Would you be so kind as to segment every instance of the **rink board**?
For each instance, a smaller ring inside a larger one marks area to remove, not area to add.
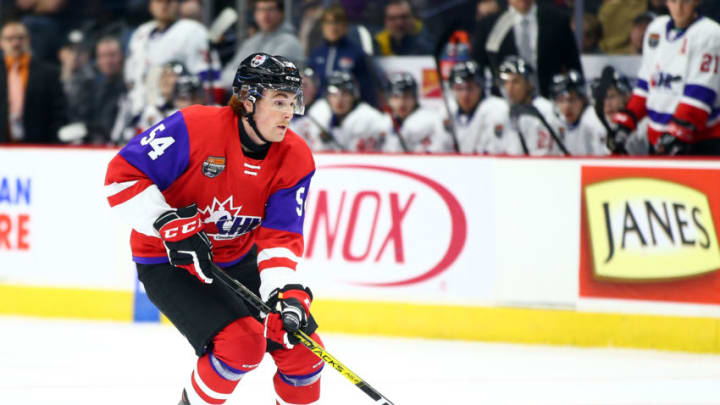
[[[533,159],[484,157],[317,154],[317,170],[305,207],[305,259],[300,269],[318,298],[312,308],[324,330],[365,334],[598,346],[642,347],[720,353],[720,280],[717,275],[720,198],[713,189],[720,180],[720,162],[698,160],[618,159]],[[158,320],[135,279],[128,246],[129,229],[113,216],[106,204],[103,186],[105,168],[116,150],[1,147],[0,168],[0,313],[37,316],[146,321]]]

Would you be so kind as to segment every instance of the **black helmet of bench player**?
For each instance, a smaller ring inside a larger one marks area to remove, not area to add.
[[[449,81],[450,85],[463,83],[473,81],[479,84],[483,82],[482,70],[478,64],[475,61],[469,60],[456,63],[452,68],[449,75]]]
[[[412,75],[406,72],[398,72],[390,75],[388,79],[388,96],[398,96],[409,93],[413,98],[417,99],[418,95],[418,88],[417,83]]]
[[[585,81],[582,75],[577,70],[571,70],[566,73],[557,74],[553,76],[550,88],[551,97],[556,98],[561,95],[568,93],[575,93],[584,98],[586,98]]]
[[[342,91],[349,92],[356,100],[360,97],[358,85],[350,73],[342,71],[334,71],[329,75],[326,88],[328,94],[334,94]]]
[[[517,56],[508,56],[501,64],[498,69],[499,78],[503,81],[507,80],[512,75],[519,75],[529,81],[534,73],[534,69],[531,65],[521,58]]]

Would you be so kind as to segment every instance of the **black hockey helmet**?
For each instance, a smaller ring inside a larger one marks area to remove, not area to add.
[[[555,74],[552,79],[552,83],[550,87],[550,94],[553,99],[563,94],[575,92],[582,97],[586,97],[585,81],[582,75],[576,70],[570,70],[566,73]]]
[[[481,84],[483,80],[483,72],[479,65],[474,60],[466,60],[468,61],[457,62],[451,69],[448,80],[450,85],[463,83],[471,81],[475,81],[476,83]]]
[[[202,87],[200,81],[196,75],[189,74],[185,74],[178,77],[175,83],[174,92],[175,97],[189,98],[198,94]]]
[[[164,69],[169,70],[178,76],[186,75],[191,74],[186,67],[182,62],[176,60],[172,60],[162,65]]]
[[[514,55],[510,55],[501,64],[498,69],[498,76],[503,81],[507,80],[512,75],[520,75],[529,81],[536,70],[531,65],[523,59]]]
[[[406,72],[398,72],[390,75],[388,79],[388,86],[387,93],[391,96],[397,96],[409,93],[416,99],[418,95],[418,88],[417,83],[412,75]]]
[[[326,88],[328,94],[334,94],[343,91],[350,92],[356,100],[359,98],[359,89],[354,77],[350,73],[343,71],[334,71],[329,75]]]
[[[632,87],[630,81],[626,76],[619,72],[612,66],[604,67],[600,77],[593,80],[590,85],[593,98],[597,102],[605,99],[608,89],[615,88],[622,94],[630,94],[632,91]]]
[[[269,89],[289,92],[296,95],[295,114],[304,114],[304,108],[303,95],[301,86],[302,80],[299,70],[293,62],[282,56],[275,56],[264,53],[253,53],[241,62],[236,72],[232,87],[234,95],[241,100],[248,100],[255,104],[258,97],[262,97],[264,90]],[[254,111],[248,114],[252,115]]]

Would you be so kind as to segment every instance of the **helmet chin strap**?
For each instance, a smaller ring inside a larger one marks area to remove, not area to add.
[[[258,153],[267,151],[271,147],[271,142],[266,139],[261,133],[257,126],[253,116],[255,111],[255,103],[253,102],[253,112],[242,114],[247,119],[250,126],[258,137],[265,143],[263,144],[258,144],[250,138],[245,129],[241,118],[238,120],[241,143],[252,152]]]

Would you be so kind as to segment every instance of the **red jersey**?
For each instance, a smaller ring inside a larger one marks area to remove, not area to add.
[[[196,203],[203,219],[205,231],[212,241],[214,261],[221,267],[227,267],[240,261],[255,243],[258,247],[258,266],[262,277],[264,269],[294,270],[304,248],[302,232],[307,194],[315,168],[311,151],[299,136],[288,129],[282,142],[273,143],[263,159],[257,160],[246,156],[242,151],[237,118],[230,107],[191,106],[174,114],[132,139],[110,162],[105,181],[110,206],[132,225],[131,244],[133,259],[136,263],[151,264],[168,262],[166,250],[152,224],[162,212]]]

